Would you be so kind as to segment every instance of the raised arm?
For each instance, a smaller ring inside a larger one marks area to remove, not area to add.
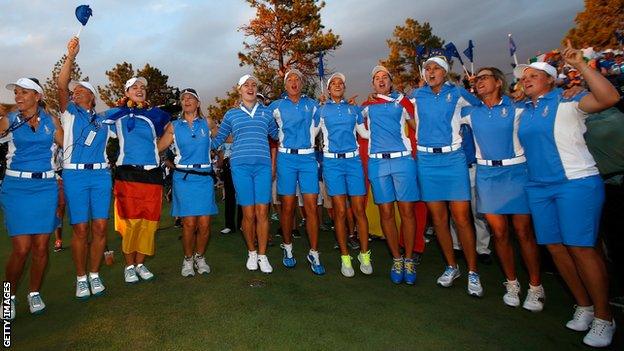
[[[228,113],[226,113],[218,129],[218,131],[216,136],[212,138],[212,148],[216,150],[217,149],[222,145],[230,134],[231,132],[231,125],[230,120],[228,117]]]
[[[173,124],[169,123],[165,126],[165,130],[162,136],[158,139],[157,146],[159,152],[161,152],[165,150],[173,143],[174,135]]]
[[[79,40],[77,37],[73,37],[69,42],[67,46],[67,50],[66,59],[62,67],[58,77],[57,84],[59,96],[59,108],[61,112],[65,111],[69,103],[69,98],[70,94],[69,89],[69,85],[71,78],[71,73],[73,66],[75,58],[79,51]]]

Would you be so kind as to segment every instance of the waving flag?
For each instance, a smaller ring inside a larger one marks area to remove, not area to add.
[[[440,48],[434,48],[429,50],[429,57],[442,56],[447,57],[448,60],[447,52],[444,49]]]
[[[76,6],[75,13],[77,19],[82,25],[77,34],[76,37],[79,37],[83,27],[86,26],[87,23],[89,19],[93,14],[91,8],[87,5],[81,5],[77,7]]]
[[[417,58],[423,57],[425,55],[426,49],[425,45],[417,45],[416,48],[416,54]]]
[[[463,54],[468,58],[471,63],[474,62],[473,57],[473,47],[474,49],[473,41],[471,40],[469,40],[468,48],[463,51]]]
[[[463,66],[464,64],[462,59],[455,45],[451,42],[447,43],[444,48],[447,54],[445,55],[450,58],[455,57],[459,59],[461,65]]]
[[[508,35],[509,39],[509,46],[510,56],[514,56],[516,52],[516,45],[513,39],[511,34]]]

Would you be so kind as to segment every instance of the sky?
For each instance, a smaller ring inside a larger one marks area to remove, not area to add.
[[[215,1],[167,0],[144,0],[140,1],[118,0],[0,0],[0,86],[5,85],[22,77],[36,77],[43,83],[60,57],[65,53],[67,41],[81,28],[74,14],[75,7],[81,4],[90,4],[94,14],[80,36],[81,50],[76,60],[85,76],[95,85],[106,85],[105,71],[124,61],[131,62],[136,70],[149,63],[169,76],[169,84],[181,88],[194,87],[200,95],[204,107],[235,85],[239,77],[252,71],[250,67],[239,67],[238,52],[242,49],[243,35],[238,29],[256,14],[244,0]],[[403,25],[407,17],[431,24],[434,34],[454,43],[461,53],[471,38],[474,43],[475,66],[497,66],[507,72],[511,71],[507,34],[513,33],[519,61],[525,61],[538,52],[544,52],[559,47],[561,39],[574,24],[574,16],[585,7],[582,0],[453,0],[401,0],[383,1],[361,0],[327,0],[321,12],[323,25],[341,37],[343,44],[338,50],[326,56],[326,68],[344,73],[347,78],[347,96],[360,95],[360,100],[370,92],[370,72],[380,59],[386,58],[389,52],[386,42],[397,25]],[[13,93],[0,87],[0,102],[13,102]]]

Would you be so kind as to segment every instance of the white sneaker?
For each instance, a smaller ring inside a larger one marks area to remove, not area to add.
[[[373,273],[373,268],[371,262],[371,252],[369,249],[368,251],[363,253],[361,251],[358,255],[357,258],[360,263],[359,267],[361,272],[367,275],[369,275]]]
[[[76,297],[79,299],[85,299],[89,298],[91,294],[87,280],[77,280],[76,283]]]
[[[104,293],[105,289],[105,287],[103,284],[102,279],[98,276],[93,277],[89,276],[89,282],[91,290],[91,292],[93,296],[100,296]]]
[[[32,292],[27,295],[27,298],[29,305],[30,312],[33,314],[39,314],[43,313],[46,307],[39,293],[37,292]]]
[[[354,270],[352,266],[351,259],[352,258],[348,255],[341,255],[341,272],[343,276],[348,277],[353,277],[354,275]]]
[[[193,259],[192,257],[186,258],[186,256],[183,260],[181,271],[181,275],[184,277],[189,277],[194,276],[195,272],[193,266]]]
[[[605,347],[610,345],[612,341],[613,336],[616,329],[616,325],[614,319],[611,322],[597,318],[594,318],[589,331],[583,339],[583,343],[589,346],[596,347]]]
[[[146,281],[148,281],[154,278],[154,274],[149,271],[147,267],[143,264],[140,264],[136,266],[136,271],[140,278]]]
[[[448,265],[442,275],[438,278],[437,283],[439,285],[443,287],[449,287],[453,285],[453,281],[459,277],[460,275],[459,266],[453,267]]]
[[[232,230],[231,229],[226,227],[227,228],[222,229],[220,232],[220,233],[226,235],[224,234],[228,234],[232,232]]]
[[[484,291],[480,282],[480,277],[478,273],[470,271],[468,274],[468,278],[467,291],[470,296],[481,297],[483,296]]]
[[[207,263],[203,255],[197,255],[197,253],[196,253],[193,258],[194,262],[194,266],[197,271],[198,274],[207,274],[211,271],[210,267]]]
[[[269,261],[266,255],[258,255],[258,264],[260,269],[262,273],[266,273],[267,274],[272,273],[273,269],[269,262]]]
[[[248,251],[248,258],[246,264],[246,268],[251,271],[254,271],[258,269],[258,256],[257,251]]]
[[[520,284],[517,280],[513,281],[508,280],[502,284],[506,287],[506,292],[503,297],[503,300],[506,305],[513,307],[518,307],[520,304],[520,300],[519,295],[521,288]]]
[[[575,311],[573,317],[573,319],[567,322],[566,327],[572,330],[579,331],[585,331],[589,329],[590,325],[594,319],[594,310],[593,306],[575,306]]]
[[[136,283],[140,280],[139,279],[136,273],[135,267],[134,265],[130,265],[125,268],[124,273],[125,282],[131,284]]]
[[[538,312],[542,311],[544,307],[545,293],[542,285],[535,287],[529,285],[529,289],[527,291],[527,295],[523,304],[523,308],[532,312]]]

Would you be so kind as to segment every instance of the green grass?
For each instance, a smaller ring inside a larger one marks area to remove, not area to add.
[[[83,302],[74,298],[75,273],[69,249],[56,253],[51,252],[48,270],[41,293],[47,305],[45,313],[39,316],[30,315],[26,301],[26,280],[21,281],[18,293],[17,317],[12,326],[13,348],[21,350],[208,350],[218,349],[343,350],[583,350],[582,334],[564,329],[564,323],[571,317],[573,301],[557,278],[547,275],[543,276],[548,301],[542,314],[503,306],[503,277],[497,265],[481,266],[482,282],[487,292],[482,299],[470,298],[465,291],[465,273],[450,290],[437,287],[434,282],[444,266],[436,244],[429,244],[422,264],[418,268],[418,282],[415,287],[393,286],[388,277],[390,262],[384,241],[372,242],[374,275],[364,277],[357,269],[355,278],[343,278],[339,271],[339,253],[332,249],[334,240],[332,232],[321,232],[320,249],[327,274],[321,277],[313,275],[305,261],[307,242],[302,238],[295,242],[296,269],[286,269],[281,264],[281,251],[278,246],[270,248],[268,255],[275,271],[271,276],[245,270],[246,250],[240,234],[220,235],[222,216],[213,220],[212,237],[206,255],[212,271],[208,276],[180,277],[182,255],[178,229],[173,229],[167,206],[157,236],[157,253],[147,264],[157,277],[152,281],[130,286],[124,284],[120,237],[109,229],[109,247],[115,251],[116,264],[112,267],[104,266],[101,273],[107,288],[106,295]],[[11,246],[3,228],[0,237],[0,259],[5,263]],[[621,328],[613,350],[621,350],[623,344]],[[266,283],[265,287],[250,287],[255,279]],[[65,228],[65,247],[70,242],[70,228]],[[521,281],[526,288],[526,275],[520,271]],[[622,322],[622,313],[618,310],[618,320]]]

